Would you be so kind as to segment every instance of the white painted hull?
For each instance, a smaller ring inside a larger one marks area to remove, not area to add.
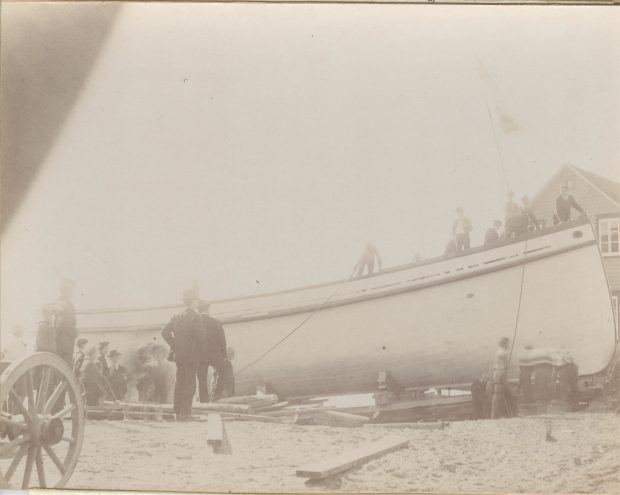
[[[213,302],[211,313],[224,322],[228,341],[236,352],[234,363],[238,394],[253,393],[256,385],[269,382],[280,394],[295,395],[338,393],[375,389],[378,373],[387,369],[404,386],[416,386],[471,382],[485,370],[501,336],[516,336],[510,369],[514,377],[519,352],[527,342],[540,347],[562,346],[573,350],[581,376],[602,372],[610,363],[615,347],[615,326],[608,286],[591,225],[586,223],[555,230],[524,240],[449,258],[444,258],[388,270],[372,277],[240,299]],[[109,340],[118,348],[126,351],[159,337],[159,330],[178,308],[86,312],[78,317],[81,330],[88,338]]]

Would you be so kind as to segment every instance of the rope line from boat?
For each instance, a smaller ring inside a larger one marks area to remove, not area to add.
[[[525,266],[526,268],[527,248],[528,241],[526,237],[524,245],[524,258],[522,266],[522,271],[520,285],[516,317],[515,326],[511,343],[511,347],[508,359],[508,365],[510,364],[513,351],[515,343],[516,336],[518,328],[522,299],[524,284]]]
[[[325,306],[349,280],[345,280],[300,323],[287,334],[265,351],[253,361],[239,370],[234,372],[235,377],[243,372],[253,366],[264,358],[300,329],[321,310],[325,307]]]
[[[503,176],[505,182],[506,190],[510,192],[510,188],[508,179],[503,160],[503,158],[497,137],[495,127],[487,97],[485,96],[485,101],[487,113],[491,126],[492,134],[493,138],[496,148],[499,159],[500,166]]]

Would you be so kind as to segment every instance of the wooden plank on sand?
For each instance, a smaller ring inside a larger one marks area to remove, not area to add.
[[[212,413],[207,415],[207,444],[214,446],[219,446],[223,439],[223,427],[222,420],[219,414],[215,413]]]
[[[267,416],[251,414],[225,413],[219,413],[223,420],[231,420],[252,421],[274,423],[281,423],[282,419],[278,417]]]
[[[412,422],[408,423],[372,423],[364,425],[366,426],[372,426],[398,429],[403,428],[415,429],[428,430],[443,429],[450,424],[449,423],[443,422],[425,422],[415,423]]]
[[[316,463],[296,470],[296,476],[314,479],[323,479],[343,472],[385,454],[407,446],[410,441],[400,438],[387,438],[375,442],[369,443],[350,451],[344,453],[334,458],[321,461]]]
[[[319,425],[349,427],[360,427],[369,421],[369,417],[333,411],[323,411],[312,415],[313,423]]]

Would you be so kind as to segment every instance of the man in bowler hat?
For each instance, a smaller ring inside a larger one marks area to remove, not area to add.
[[[177,370],[174,391],[174,411],[178,420],[183,421],[191,418],[192,403],[196,388],[197,371],[201,360],[201,352],[205,347],[206,336],[203,327],[199,310],[200,298],[197,289],[187,289],[182,296],[185,307],[182,311],[174,315],[161,331],[162,336],[171,348],[171,358],[176,364]]]

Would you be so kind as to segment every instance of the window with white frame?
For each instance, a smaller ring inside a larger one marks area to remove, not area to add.
[[[605,256],[620,255],[619,235],[620,225],[620,218],[614,217],[609,218],[600,218],[598,222],[599,232],[599,242],[601,254]]]

